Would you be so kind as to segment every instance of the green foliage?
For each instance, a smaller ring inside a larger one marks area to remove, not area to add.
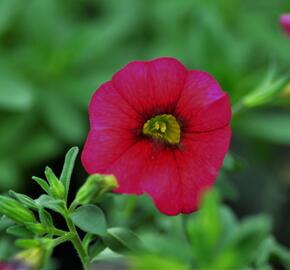
[[[77,155],[79,151],[80,150],[76,147],[72,147],[67,153],[65,157],[65,159],[63,169],[60,176],[60,180],[63,184],[65,188],[66,198],[67,200],[67,194],[68,196],[69,189],[72,173]]]
[[[94,205],[85,205],[78,208],[71,213],[70,216],[75,225],[84,231],[87,232],[98,235],[103,235],[106,231],[106,222],[105,217],[101,209]]]
[[[60,181],[51,168],[46,167],[45,174],[48,182],[40,178],[35,177],[33,178],[43,189],[48,194],[42,194],[38,199],[33,199],[26,195],[10,191],[9,194],[12,198],[0,194],[0,212],[2,215],[0,222],[0,229],[7,229],[6,232],[18,238],[14,244],[24,250],[15,257],[37,269],[46,263],[51,255],[53,248],[67,241],[71,241],[75,248],[82,262],[84,270],[87,270],[90,263],[94,261],[104,249],[109,248],[119,252],[140,250],[139,239],[134,233],[127,229],[119,227],[108,228],[105,215],[101,209],[95,205],[91,204],[85,204],[82,200],[82,206],[77,199],[77,195],[69,207],[67,204],[67,199],[71,176],[78,151],[78,147],[73,147],[67,153],[62,171]],[[93,178],[89,177],[77,194],[83,193],[84,189],[90,188],[95,189],[100,183],[100,188],[97,193],[94,193],[94,198],[97,202],[110,190],[117,187],[117,180],[111,175],[94,175]],[[62,216],[67,225],[67,231],[56,228],[54,224],[54,212]],[[87,233],[82,240],[80,237],[76,227]],[[91,186],[92,179],[98,182]],[[38,219],[36,216],[33,212],[38,212]]]
[[[270,234],[271,228],[271,223],[268,216],[262,215],[247,218],[240,222],[236,218],[231,210],[221,204],[217,192],[206,193],[203,199],[202,207],[194,216],[182,217],[185,222],[185,226],[186,241],[189,241],[190,245],[183,245],[179,247],[178,243],[173,235],[167,234],[166,240],[168,246],[171,242],[175,247],[176,252],[181,247],[183,254],[187,257],[180,257],[177,252],[168,257],[169,251],[160,244],[162,237],[154,232],[151,240],[149,248],[150,253],[144,253],[140,256],[136,256],[129,259],[132,267],[150,265],[150,269],[165,269],[171,265],[180,269],[212,269],[271,269],[270,265],[272,261],[279,261],[285,268],[289,267],[290,251],[283,247],[279,246]],[[281,251],[280,256],[275,253],[277,250]],[[143,238],[141,233],[141,238],[146,241],[147,237]]]
[[[107,230],[107,234],[103,237],[103,239],[106,245],[112,250],[119,253],[131,251],[132,252],[136,252],[141,250],[142,246],[140,239],[131,231],[127,229],[123,228],[114,227]]]
[[[233,108],[234,151],[227,158],[217,181],[221,199],[235,201],[243,212],[267,210],[274,217],[275,225],[286,243],[289,236],[284,228],[288,221],[282,207],[287,203],[287,188],[289,191],[288,149],[290,137],[289,124],[289,97],[279,95],[289,77],[290,51],[289,41],[278,24],[278,15],[290,10],[290,3],[284,0],[250,1],[211,1],[171,0],[167,1],[103,0],[97,1],[23,0],[0,0],[0,189],[5,192],[11,188],[30,190],[30,183],[25,177],[33,169],[37,170],[42,162],[55,159],[63,153],[64,146],[72,143],[83,144],[88,127],[87,108],[91,95],[100,84],[110,79],[115,72],[131,60],[139,59],[145,60],[161,56],[171,56],[179,58],[188,68],[205,70],[211,73],[229,94]],[[123,196],[117,198],[106,195],[101,205],[104,210],[109,209],[107,223],[134,229],[153,254],[147,254],[134,258],[133,266],[163,269],[187,269],[191,265],[210,265],[228,267],[251,264],[251,269],[271,269],[270,261],[279,260],[289,269],[289,251],[278,244],[269,234],[269,221],[263,216],[239,222],[230,209],[215,203],[215,194],[201,211],[186,218],[190,244],[182,233],[183,224],[179,217],[166,218],[158,214],[153,205],[146,197]],[[54,214],[67,215],[66,210],[73,213],[78,205],[69,208],[66,203],[72,171],[78,149],[74,148],[68,152],[61,175],[48,183],[44,179],[33,177],[46,193],[35,200],[23,194],[12,192],[8,193],[13,200],[13,207],[7,208],[6,201],[2,201],[1,211],[17,221],[17,226],[13,220],[3,216],[0,222],[0,230],[4,230],[13,224],[23,231],[32,225],[24,225],[23,221],[33,220],[32,226],[44,225],[48,236],[61,240],[71,237],[55,227]],[[94,260],[109,252],[105,240],[95,235],[87,238],[85,245],[90,252],[90,259]],[[7,258],[13,245],[7,236],[0,241],[0,259]],[[242,184],[237,181],[239,169],[246,166],[248,174],[242,176]],[[60,180],[65,190],[65,201],[58,187],[51,187]],[[278,155],[273,158],[273,148],[275,144],[280,146]],[[18,212],[29,217],[20,220]],[[213,255],[209,259],[202,249]],[[245,156],[253,158],[244,162]],[[22,210],[13,212],[20,205]],[[262,110],[255,107],[264,105]]]

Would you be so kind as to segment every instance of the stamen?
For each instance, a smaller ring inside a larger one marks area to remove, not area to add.
[[[180,126],[177,120],[173,115],[168,114],[164,114],[162,115],[158,115],[148,120],[144,125],[142,130],[144,135],[147,135],[153,138],[165,141],[171,144],[178,144],[180,141],[180,132],[181,134]]]

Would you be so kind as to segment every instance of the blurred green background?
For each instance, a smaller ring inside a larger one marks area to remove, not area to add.
[[[146,60],[162,56],[176,57],[190,69],[201,69],[213,74],[230,96],[234,107],[246,95],[261,85],[270,70],[275,78],[290,76],[290,41],[279,25],[279,15],[290,10],[290,2],[285,0],[86,0],[0,0],[0,192],[10,189],[30,193],[39,192],[32,186],[31,175],[41,174],[45,165],[60,167],[65,152],[72,145],[83,146],[89,128],[87,109],[91,94],[103,82],[110,79],[115,72],[132,60]],[[233,137],[230,157],[226,161],[226,168],[221,174],[218,186],[222,191],[224,201],[229,205],[239,217],[264,212],[273,218],[273,229],[279,241],[289,247],[290,241],[290,96],[278,94],[265,106],[243,111],[233,119]],[[154,209],[149,201],[149,210],[135,221],[130,220],[132,198],[125,197],[119,207],[129,209],[126,213],[120,214],[119,223],[126,222],[132,227],[149,227],[155,224],[149,217]],[[86,177],[80,164],[75,177],[79,180]],[[116,221],[117,209],[110,219]],[[160,214],[153,212],[161,220],[165,219]]]

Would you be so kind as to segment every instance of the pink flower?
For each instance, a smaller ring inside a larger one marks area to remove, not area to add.
[[[285,31],[288,35],[290,38],[290,14],[283,14],[280,18],[280,22]]]
[[[89,174],[100,173],[113,174],[117,177],[119,184],[118,193],[135,194],[139,195],[145,192],[149,194],[160,211],[168,215],[175,215],[179,213],[189,213],[197,210],[201,194],[213,185],[229,146],[231,134],[229,126],[231,111],[228,95],[222,91],[216,80],[206,72],[187,70],[178,60],[171,58],[160,58],[148,62],[134,61],[115,74],[111,81],[104,83],[93,95],[89,108],[91,130],[88,135],[82,155],[82,163]]]

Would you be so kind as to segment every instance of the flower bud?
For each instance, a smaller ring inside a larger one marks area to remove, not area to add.
[[[46,167],[45,172],[45,174],[50,185],[50,188],[51,194],[54,198],[59,199],[63,199],[65,196],[65,189],[63,184],[55,175],[52,170],[48,167]]]
[[[43,225],[39,223],[28,223],[30,224],[26,224],[26,228],[35,234],[41,235],[46,233],[47,231],[44,225]]]
[[[94,203],[105,193],[112,190],[117,188],[118,184],[116,178],[112,175],[107,175],[95,174],[90,176],[89,176],[84,184],[79,190],[76,196],[76,201],[80,204]]]
[[[15,256],[15,260],[24,264],[25,265],[26,265],[30,268],[28,269],[36,270],[40,269],[43,263],[44,259],[44,250],[43,248],[39,246],[40,247],[34,247],[23,251],[19,253]]]
[[[5,215],[9,218],[20,224],[27,223],[35,223],[36,221],[35,217],[32,211],[31,211],[27,208],[23,206],[17,201],[8,197],[0,195],[0,213],[1,213]]]

